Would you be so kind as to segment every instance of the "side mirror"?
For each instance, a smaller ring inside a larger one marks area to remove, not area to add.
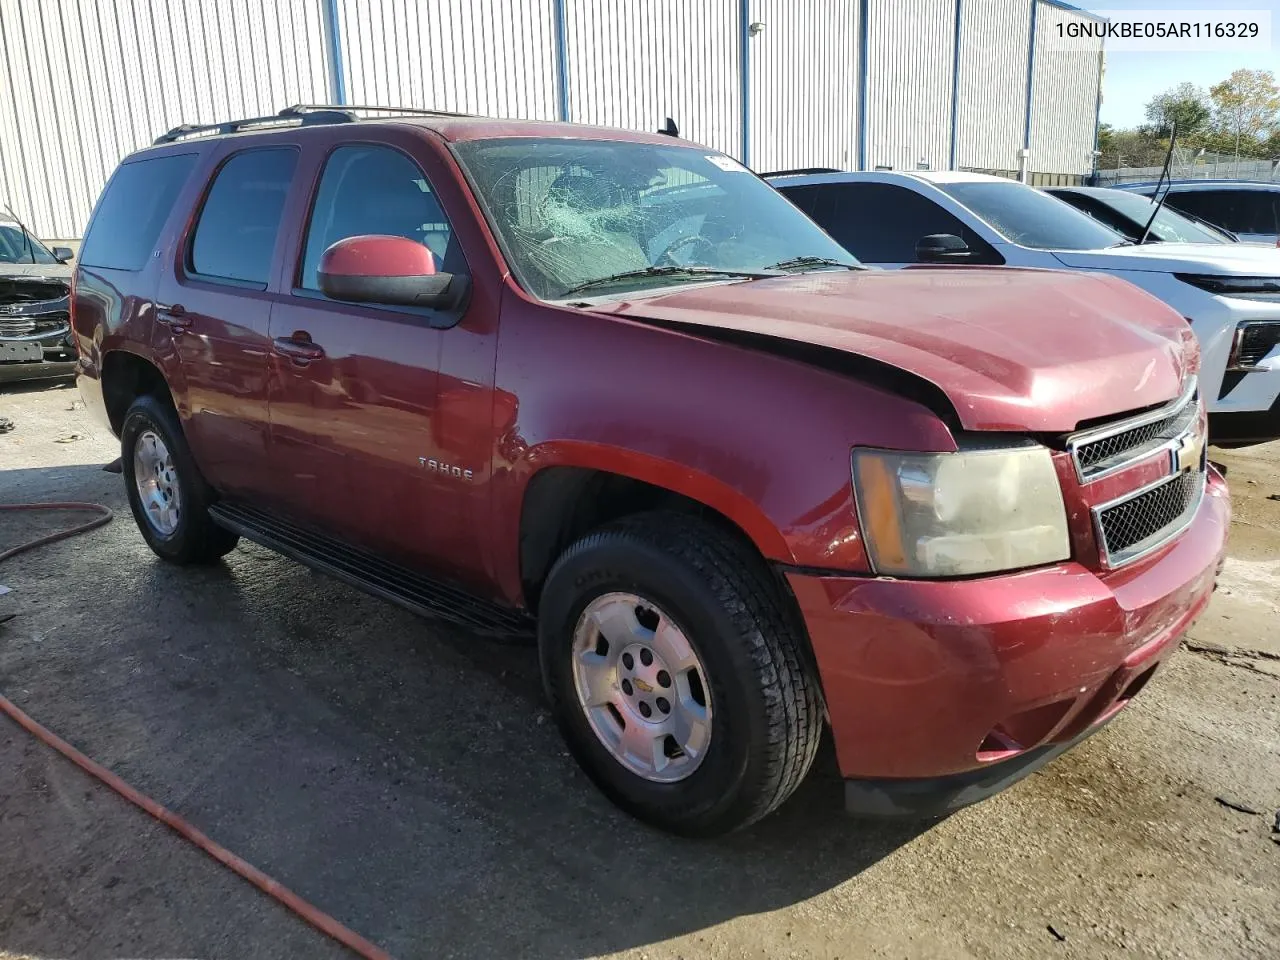
[[[469,286],[468,276],[437,272],[434,254],[423,244],[400,236],[364,235],[342,239],[325,250],[318,265],[318,279],[321,292],[335,300],[393,306],[411,306],[450,311],[463,305]]]
[[[915,249],[917,261],[921,263],[947,263],[962,262],[972,257],[972,252],[963,239],[952,234],[934,234],[925,236],[918,241]]]
[[[54,246],[51,250],[54,257],[61,262],[66,262],[74,259],[75,253],[71,248],[63,246]]]

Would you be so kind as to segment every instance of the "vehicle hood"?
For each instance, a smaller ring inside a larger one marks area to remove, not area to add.
[[[1066,266],[1103,271],[1120,270],[1241,276],[1280,276],[1280,248],[1266,245],[1241,243],[1217,244],[1173,243],[1151,243],[1142,245],[1124,246],[1092,251],[1054,251],[1053,255]]]
[[[933,383],[947,397],[965,429],[1065,433],[1085,421],[1168,401],[1180,393],[1189,345],[1194,343],[1188,324],[1166,305],[1125,281],[1094,274],[1004,268],[944,267],[892,271],[816,272],[789,277],[695,287],[668,294],[593,305],[589,310],[636,320],[680,325],[691,334],[713,336],[723,330],[812,345],[879,362]]]
[[[0,262],[0,278],[20,277],[25,278],[42,278],[57,279],[70,282],[73,269],[71,265],[58,263],[53,264],[37,263],[8,263]]]
[[[66,310],[70,291],[71,268],[63,264],[16,264],[0,263],[0,317],[24,316],[45,313],[52,309]]]

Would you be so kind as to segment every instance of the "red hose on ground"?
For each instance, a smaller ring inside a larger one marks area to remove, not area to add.
[[[391,960],[390,955],[343,925],[244,860],[212,840],[179,816],[133,788],[114,774],[38,723],[0,694],[0,710],[28,732],[129,801],[165,824],[212,857],[279,902],[319,930],[368,960]],[[112,519],[112,512],[103,505],[77,502],[0,505],[0,510],[78,510],[94,512],[101,515],[85,523],[17,546],[0,553],[0,562],[35,547],[60,540],[105,524]]]
[[[93,519],[82,524],[25,543],[0,552],[0,562],[31,549],[91,530],[110,522],[113,516],[112,511],[103,505],[83,502],[51,502],[49,503],[0,504],[0,511],[85,511],[100,514]]]
[[[111,772],[35,721],[5,697],[0,696],[0,710],[33,735],[128,800],[168,826],[189,841],[294,912],[316,928],[369,960],[391,960],[390,955],[343,925],[199,831],[181,817],[136,790]]]

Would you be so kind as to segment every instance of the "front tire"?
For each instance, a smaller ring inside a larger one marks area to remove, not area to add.
[[[746,826],[773,811],[797,788],[812,764],[822,731],[822,704],[799,616],[778,578],[746,543],[694,516],[654,512],[625,519],[578,540],[555,563],[542,592],[539,615],[539,648],[544,682],[554,715],[575,758],[600,789],[624,810],[653,825],[685,836],[713,836]]]
[[[172,405],[152,395],[137,397],[126,413],[121,430],[122,470],[130,506],[140,531],[150,547],[162,559],[178,564],[212,563],[233,549],[239,539],[236,535],[216,525],[208,514],[214,495],[197,468]]]

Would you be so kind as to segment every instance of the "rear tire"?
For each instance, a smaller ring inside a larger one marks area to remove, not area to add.
[[[239,537],[215,524],[207,511],[215,495],[198,470],[172,405],[152,395],[137,396],[125,415],[121,429],[122,469],[129,503],[139,530],[153,551],[163,559],[176,564],[213,563],[234,548]]]
[[[545,583],[539,606],[539,649],[544,682],[554,716],[575,758],[599,788],[619,806],[643,821],[684,836],[713,836],[741,828],[769,814],[786,800],[807,774],[819,744],[823,720],[820,693],[799,614],[779,579],[749,545],[696,516],[653,512],[627,518],[582,538],[559,557]],[[673,730],[688,732],[691,751],[663,732],[679,711],[678,695],[690,702],[688,717]],[[684,665],[686,680],[678,683],[673,658]]]

